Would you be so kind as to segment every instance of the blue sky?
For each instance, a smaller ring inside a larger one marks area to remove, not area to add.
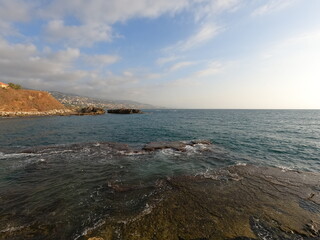
[[[127,99],[171,108],[295,108],[320,108],[320,32],[320,0],[161,0],[156,1],[146,0],[65,0],[0,0],[0,81],[18,83],[28,88],[58,91],[108,99]]]

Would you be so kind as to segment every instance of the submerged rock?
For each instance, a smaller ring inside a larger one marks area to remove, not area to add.
[[[99,108],[92,106],[87,107],[81,108],[76,110],[76,115],[98,115],[105,114],[105,110],[101,108]]]
[[[178,177],[165,180],[159,187],[158,193],[149,199],[145,209],[136,214],[122,212],[117,215],[107,219],[105,225],[98,230],[92,232],[86,237],[97,236],[107,239],[149,240],[153,239],[164,240],[176,240],[181,239],[186,240],[203,239],[210,240],[239,239],[298,240],[320,240],[320,193],[319,189],[320,181],[320,174],[289,171],[285,172],[281,169],[251,166],[233,166],[225,169],[214,171],[209,175]],[[302,207],[298,204],[302,200],[311,203],[312,208]]]
[[[141,110],[137,109],[127,109],[121,108],[123,109],[110,109],[109,108],[108,113],[117,114],[142,114],[143,112]]]
[[[156,142],[152,142],[145,145],[142,149],[143,150],[148,151],[152,151],[164,149],[172,149],[178,151],[182,151],[182,152],[186,151],[186,146],[193,146],[197,144],[211,145],[210,144],[212,143],[208,140],[195,140],[187,142],[183,141],[170,141]]]

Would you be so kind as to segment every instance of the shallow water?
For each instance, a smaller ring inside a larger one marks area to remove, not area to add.
[[[146,114],[132,115],[119,115],[52,117],[0,119],[0,233],[12,233],[9,239],[80,239],[89,229],[98,227],[111,217],[118,214],[131,215],[143,211],[148,201],[158,190],[159,180],[185,175],[192,176],[209,174],[212,170],[232,165],[251,164],[262,166],[272,166],[303,171],[320,172],[320,111],[305,110],[293,111],[281,110],[277,111],[257,110],[149,110]],[[209,139],[213,145],[197,144],[193,146],[186,146],[183,152],[170,148],[149,152],[140,150],[145,143],[156,141],[187,141],[196,139]],[[112,143],[127,143],[128,147]],[[42,237],[50,233],[50,237]]]

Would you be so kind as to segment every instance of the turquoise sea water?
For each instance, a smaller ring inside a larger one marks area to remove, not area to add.
[[[178,175],[192,175],[203,174],[213,169],[238,164],[266,165],[297,170],[320,172],[320,110],[147,110],[145,114],[129,115],[75,116],[66,117],[6,118],[0,119],[0,232],[4,233],[10,231],[17,232],[30,227],[36,233],[31,239],[41,239],[41,229],[50,229],[50,236],[45,239],[79,239],[89,229],[103,224],[103,220],[119,209],[137,210],[144,206],[153,185],[158,179]],[[148,153],[140,150],[147,142],[168,141],[188,141],[196,139],[206,139],[212,142],[212,146],[198,145],[186,148],[184,152],[168,149]],[[125,196],[115,195],[113,187],[134,187],[139,186],[139,190]],[[128,144],[131,150],[108,144],[104,142],[123,143]],[[17,233],[17,239],[29,239]]]

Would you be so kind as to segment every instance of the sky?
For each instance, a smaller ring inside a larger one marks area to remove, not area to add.
[[[170,108],[282,109],[320,109],[320,0],[314,0],[89,0],[0,0],[0,81],[17,83],[26,88],[56,91],[112,100],[132,100]]]

